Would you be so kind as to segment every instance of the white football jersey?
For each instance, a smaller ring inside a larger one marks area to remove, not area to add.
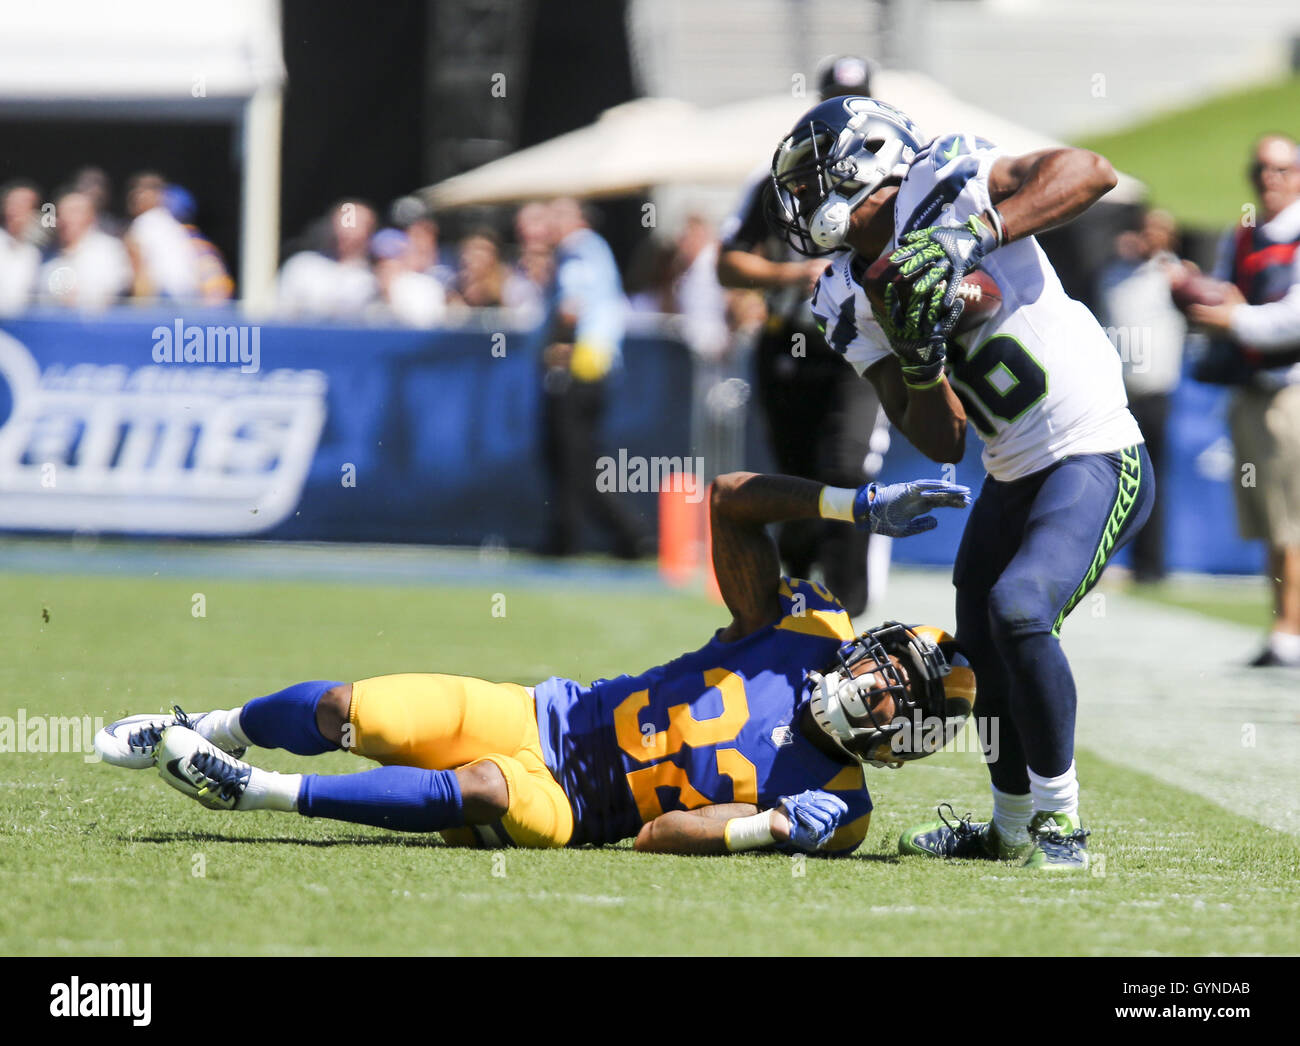
[[[1002,307],[983,324],[950,340],[946,368],[948,379],[985,444],[982,458],[985,469],[997,480],[1008,481],[1030,475],[1069,455],[1112,452],[1144,441],[1128,408],[1119,355],[1100,325],[1084,305],[1068,297],[1036,239],[1029,237],[999,248],[985,257],[979,267],[997,282],[1003,297]],[[901,185],[894,204],[894,236],[884,253],[892,253],[903,234],[932,225],[957,225],[991,207],[988,184],[990,168],[1003,153],[985,140],[970,135],[943,135],[919,152]],[[811,306],[829,341],[861,373],[891,353],[888,341],[874,318],[865,292],[857,280],[872,260],[847,252],[838,255],[816,288]]]

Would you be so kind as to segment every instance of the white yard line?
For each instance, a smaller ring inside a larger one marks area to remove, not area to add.
[[[1062,637],[1079,689],[1077,743],[1107,759],[1199,795],[1269,827],[1300,835],[1300,671],[1242,668],[1259,649],[1262,637],[1257,630],[1111,591],[1093,592],[1080,605],[1063,626]],[[876,623],[882,616],[953,628],[952,588],[946,572],[923,573],[895,572],[885,606],[871,608],[857,624]]]

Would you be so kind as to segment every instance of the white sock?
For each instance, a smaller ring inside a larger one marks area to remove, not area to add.
[[[1276,656],[1283,661],[1300,663],[1300,635],[1284,632],[1274,631],[1269,636],[1268,645]]]
[[[238,810],[272,810],[286,812],[296,812],[302,774],[284,774],[253,768],[248,785],[237,806]]]
[[[1075,763],[1073,759],[1066,771],[1057,777],[1043,777],[1028,769],[1034,812],[1067,813],[1077,821],[1079,792]]]
[[[1032,813],[1032,797],[1028,794],[1021,795],[1003,792],[991,785],[994,804],[992,821],[1005,843],[1014,845],[1024,841],[1027,837],[1027,829]]]
[[[242,706],[229,710],[218,710],[208,713],[198,722],[197,731],[202,737],[226,751],[249,747],[252,743],[243,732],[239,723],[239,717],[242,711]]]

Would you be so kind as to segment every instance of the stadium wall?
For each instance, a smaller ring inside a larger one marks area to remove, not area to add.
[[[532,547],[543,537],[546,490],[541,455],[539,340],[533,332],[476,325],[430,332],[383,328],[237,325],[229,313],[185,315],[125,308],[92,318],[39,313],[0,322],[0,531],[405,542]],[[1170,424],[1171,466],[1158,479],[1167,502],[1168,550],[1172,569],[1255,574],[1262,551],[1236,537],[1231,486],[1238,481],[1224,422],[1225,391],[1184,381],[1175,396]],[[647,459],[698,454],[690,429],[696,377],[691,353],[682,342],[661,333],[628,337],[623,371],[613,379],[602,453]],[[897,562],[951,564],[961,522],[945,518],[935,532],[893,544]],[[896,435],[881,477],[885,481],[943,474]],[[975,436],[953,478],[977,488],[984,478]],[[631,507],[649,521],[657,510],[654,492],[626,491]],[[601,549],[601,536],[592,531],[585,545]]]

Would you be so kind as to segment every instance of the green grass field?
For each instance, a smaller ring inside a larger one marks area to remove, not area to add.
[[[1263,632],[1269,628],[1272,620],[1271,591],[1264,577],[1221,579],[1175,577],[1159,583],[1127,588],[1131,594],[1158,603],[1190,610],[1209,616],[1256,628]]]
[[[86,762],[80,754],[0,754],[0,868],[7,898],[0,910],[0,952],[12,955],[191,954],[198,946],[213,954],[784,954],[807,955],[1294,953],[1300,951],[1299,842],[1086,751],[1079,756],[1094,852],[1104,855],[1104,874],[1051,879],[1008,866],[934,863],[895,855],[896,835],[906,824],[931,817],[937,799],[980,813],[987,809],[987,778],[976,755],[943,754],[900,771],[877,771],[868,778],[878,807],[866,845],[853,859],[798,863],[780,854],[704,859],[635,854],[629,847],[551,852],[454,851],[428,839],[285,815],[211,813],[170,790],[150,771],[133,772]],[[303,678],[353,679],[386,672],[438,670],[528,682],[559,672],[582,679],[639,669],[699,645],[722,620],[722,610],[696,595],[625,586],[551,588],[521,582],[472,587],[239,580],[215,567],[202,578],[9,574],[0,580],[0,634],[5,635],[1,716],[117,716],[177,702],[193,711],[229,706]],[[340,772],[366,765],[344,754],[310,760],[255,749],[250,758],[267,768]],[[205,596],[206,617],[191,616],[195,593]],[[506,617],[491,615],[496,593],[506,596]]]

